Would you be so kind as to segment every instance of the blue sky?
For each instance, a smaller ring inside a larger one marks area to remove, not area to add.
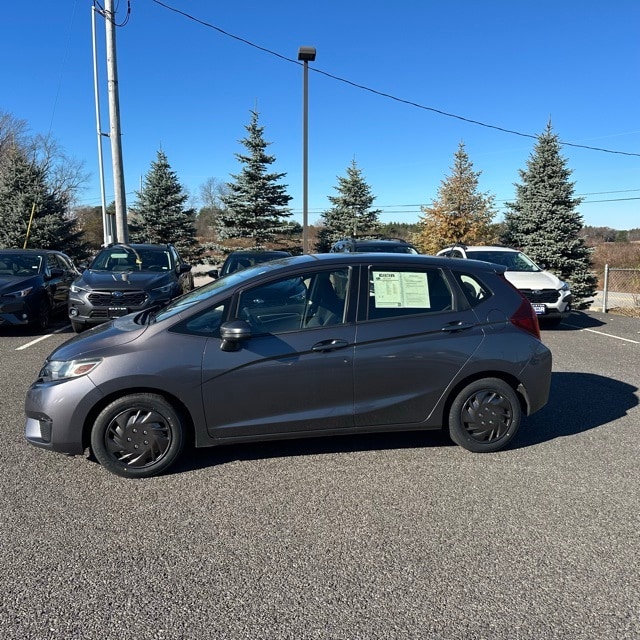
[[[256,107],[276,161],[272,169],[285,173],[296,221],[302,222],[302,67],[296,61],[299,46],[316,46],[317,58],[309,72],[309,221],[316,221],[354,158],[372,189],[384,221],[417,222],[420,204],[429,204],[452,166],[454,153],[462,140],[480,178],[480,189],[494,194],[499,208],[514,196],[514,185],[532,150],[535,140],[471,123],[465,119],[534,136],[543,131],[549,119],[562,141],[636,155],[562,147],[578,193],[586,198],[580,208],[585,224],[625,229],[640,227],[640,3],[636,0],[484,0],[377,0],[325,0],[305,3],[288,0],[216,2],[209,0],[161,0],[165,4],[257,46],[255,47],[179,14],[153,0],[132,0],[128,24],[116,30],[123,154],[128,205],[133,203],[142,178],[161,147],[186,190],[195,196],[208,177],[226,181],[241,168],[236,158],[252,110]],[[82,160],[92,177],[79,202],[100,205],[91,41],[91,0],[33,1],[3,3],[0,37],[2,88],[0,109],[27,121],[32,133],[51,133],[70,156]],[[97,21],[103,132],[109,130],[103,19]],[[107,199],[113,198],[109,145],[104,139]],[[118,21],[126,18],[127,0],[118,0]],[[388,98],[349,84],[354,83],[401,100]]]

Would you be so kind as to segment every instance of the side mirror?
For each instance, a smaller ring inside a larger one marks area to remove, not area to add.
[[[180,263],[178,267],[178,272],[179,274],[183,274],[188,272],[192,270],[192,265],[184,263]]]
[[[207,275],[213,279],[217,279],[220,277],[219,274],[219,270],[217,269],[213,269],[209,271],[208,270]]]
[[[241,342],[248,340],[251,336],[251,326],[244,320],[236,319],[224,323],[220,328],[220,334],[222,339],[221,348],[222,351],[230,352],[239,350]]]
[[[57,278],[62,277],[65,273],[63,269],[59,268],[51,268],[50,270],[51,278]]]

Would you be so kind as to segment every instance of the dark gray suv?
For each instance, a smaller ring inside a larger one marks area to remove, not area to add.
[[[518,430],[522,416],[535,412],[548,402],[552,357],[541,341],[537,319],[528,301],[504,277],[504,266],[423,256],[348,253],[299,256],[263,263],[220,278],[187,294],[155,313],[150,310],[113,320],[63,344],[49,356],[26,396],[26,438],[32,445],[69,454],[82,454],[88,447],[106,469],[124,477],[146,477],[168,470],[189,440],[199,447],[269,439],[391,431],[445,429],[456,443],[473,452],[492,452],[507,446]]]
[[[172,244],[114,244],[101,250],[77,280],[71,285],[68,303],[68,314],[74,331],[80,332],[87,328],[130,313],[165,304],[195,287],[190,265],[184,262]]]
[[[411,244],[404,240],[400,239],[370,239],[346,238],[338,241],[333,244],[330,250],[333,253],[343,252],[376,253],[392,253],[419,254],[418,250]]]

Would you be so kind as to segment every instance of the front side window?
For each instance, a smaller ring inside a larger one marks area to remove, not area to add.
[[[169,330],[172,332],[209,337],[218,337],[220,327],[226,316],[226,310],[228,306],[228,300],[215,306],[190,317],[174,326]]]
[[[241,293],[238,304],[237,317],[248,321],[254,334],[274,334],[345,323],[346,302],[348,291],[348,268],[335,270],[311,273],[282,279],[249,289]]]
[[[369,298],[368,319],[375,319],[397,317],[425,313],[435,313],[453,309],[453,296],[448,284],[441,270],[437,269],[381,269],[372,267],[369,271]]]

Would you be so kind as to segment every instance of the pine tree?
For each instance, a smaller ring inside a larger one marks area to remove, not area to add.
[[[230,240],[225,249],[244,247],[254,249],[264,249],[268,243],[279,243],[279,236],[287,230],[287,218],[292,215],[287,206],[291,199],[286,190],[288,186],[278,183],[287,173],[268,172],[269,165],[275,163],[275,156],[265,153],[270,143],[263,138],[264,128],[258,124],[259,113],[252,109],[250,124],[245,127],[249,135],[239,142],[247,149],[247,153],[237,153],[236,157],[243,166],[240,173],[230,175],[235,181],[227,183],[228,193],[222,194],[221,199],[225,208],[221,210],[215,220],[216,230],[221,241]]]
[[[323,226],[318,233],[318,239],[316,247],[319,252],[327,252],[335,241],[347,237],[357,237],[363,239],[379,237],[380,231],[379,215],[381,210],[371,208],[375,198],[354,158],[348,167],[346,177],[338,176],[338,185],[334,188],[338,192],[338,196],[327,196],[333,206],[321,215]]]
[[[444,247],[455,243],[480,244],[488,242],[492,236],[491,223],[495,215],[494,196],[478,191],[480,171],[474,171],[463,142],[460,142],[458,149],[454,155],[454,164],[451,168],[451,174],[442,181],[438,191],[437,198],[430,206],[421,208],[424,215],[420,217],[419,230],[414,238],[414,242],[424,253],[433,254]]]
[[[197,263],[204,250],[197,241],[195,228],[196,216],[196,209],[183,207],[189,198],[178,179],[177,175],[171,168],[165,153],[159,149],[157,156],[145,178],[141,190],[137,192],[137,200],[132,209],[133,214],[129,227],[130,242],[146,242],[156,244],[170,243],[174,245],[183,258],[188,262]]]
[[[544,132],[539,135],[533,151],[527,162],[527,169],[519,171],[522,182],[516,185],[516,200],[507,204],[503,242],[520,249],[526,253],[535,261],[555,273],[560,278],[569,282],[574,298],[574,308],[583,308],[585,299],[595,295],[597,279],[591,268],[591,252],[580,235],[583,225],[582,215],[576,210],[583,200],[575,195],[575,183],[569,180],[572,173],[565,158],[561,156],[559,139],[549,122]]]
[[[61,250],[75,258],[86,257],[86,247],[81,240],[81,231],[76,228],[76,220],[68,215],[69,204],[65,195],[60,195],[50,188],[45,167],[35,160],[31,160],[25,152],[19,148],[15,147],[5,153],[0,174],[0,248],[23,248],[28,233],[27,247]],[[33,218],[29,227],[32,212]]]

